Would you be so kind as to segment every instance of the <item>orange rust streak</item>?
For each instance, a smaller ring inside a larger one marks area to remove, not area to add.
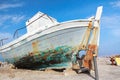
[[[83,67],[90,69],[92,69],[92,64],[93,56],[93,52],[96,51],[97,47],[96,45],[88,45],[88,50],[83,61]]]
[[[90,21],[88,25],[89,28],[93,27],[92,26],[92,21]]]
[[[39,49],[38,48],[38,41],[36,41],[32,43],[33,53],[38,53]]]

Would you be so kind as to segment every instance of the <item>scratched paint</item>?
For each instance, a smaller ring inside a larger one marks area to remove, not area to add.
[[[39,54],[28,55],[20,59],[14,63],[16,67],[21,68],[33,69],[44,68],[54,68],[54,67],[58,68],[65,67],[63,68],[67,67],[71,67],[72,65],[71,66],[72,62],[71,64],[72,60],[71,58],[72,54],[72,48],[67,46],[61,46],[54,49],[52,49],[45,51],[39,51]],[[76,58],[75,55],[74,58]]]

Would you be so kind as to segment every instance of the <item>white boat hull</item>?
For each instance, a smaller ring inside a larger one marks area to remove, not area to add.
[[[82,41],[86,31],[88,27],[89,21],[71,21],[73,22],[68,22],[60,24],[57,25],[49,28],[41,32],[38,32],[32,35],[30,35],[24,38],[20,41],[19,39],[12,43],[11,43],[12,45],[8,44],[11,46],[6,46],[1,49],[1,52],[5,60],[6,61],[14,64],[18,67],[23,68],[51,68],[49,67],[60,68],[71,67],[72,65],[72,61],[74,61],[75,57],[75,56],[73,53],[78,51],[78,47],[79,47]]]

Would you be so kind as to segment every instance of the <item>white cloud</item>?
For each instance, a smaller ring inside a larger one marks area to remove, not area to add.
[[[108,31],[110,35],[111,35],[115,37],[120,37],[120,16],[118,15],[114,15],[110,16],[103,16],[101,20],[101,29],[104,30]]]
[[[8,9],[13,8],[22,7],[23,5],[23,3],[19,3],[13,4],[3,3],[5,4],[0,4],[0,10]]]
[[[1,18],[0,21],[3,21],[11,18],[11,16],[9,15],[0,15]]]
[[[16,22],[14,23],[18,23],[25,19],[25,16],[23,15],[16,15],[11,18],[13,23]]]
[[[0,15],[0,19],[1,17],[0,22],[0,26],[4,26],[2,25],[8,20],[10,20],[11,16],[9,15]]]
[[[120,7],[120,0],[114,2],[110,2],[110,4],[114,7]]]
[[[114,34],[112,35],[116,37],[120,37],[120,29],[115,29],[111,30],[111,33]]]
[[[0,15],[0,19],[1,17],[0,22],[0,26],[3,26],[4,24],[4,27],[6,23],[12,23],[16,24],[24,20],[25,18],[26,20],[26,16],[24,15]]]
[[[107,29],[105,28],[110,29],[116,29],[120,28],[120,15],[113,15],[111,16],[103,16],[101,20],[101,25],[103,29]]]

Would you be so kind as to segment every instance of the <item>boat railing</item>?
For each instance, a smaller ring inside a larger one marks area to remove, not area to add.
[[[0,46],[3,46],[4,45],[4,41],[9,39],[7,38],[2,38],[4,39],[0,39]]]
[[[35,22],[41,18],[46,15],[49,19],[50,21],[54,23],[53,19],[49,16],[47,14],[43,14],[36,19],[31,22],[25,26],[22,27],[16,30],[15,31],[13,35],[14,40],[15,38],[19,38],[18,32],[21,30],[25,29],[31,24]]]
[[[13,36],[14,40],[15,38],[19,38],[18,32],[21,30],[26,29],[26,26],[22,27],[18,29],[14,32]]]

